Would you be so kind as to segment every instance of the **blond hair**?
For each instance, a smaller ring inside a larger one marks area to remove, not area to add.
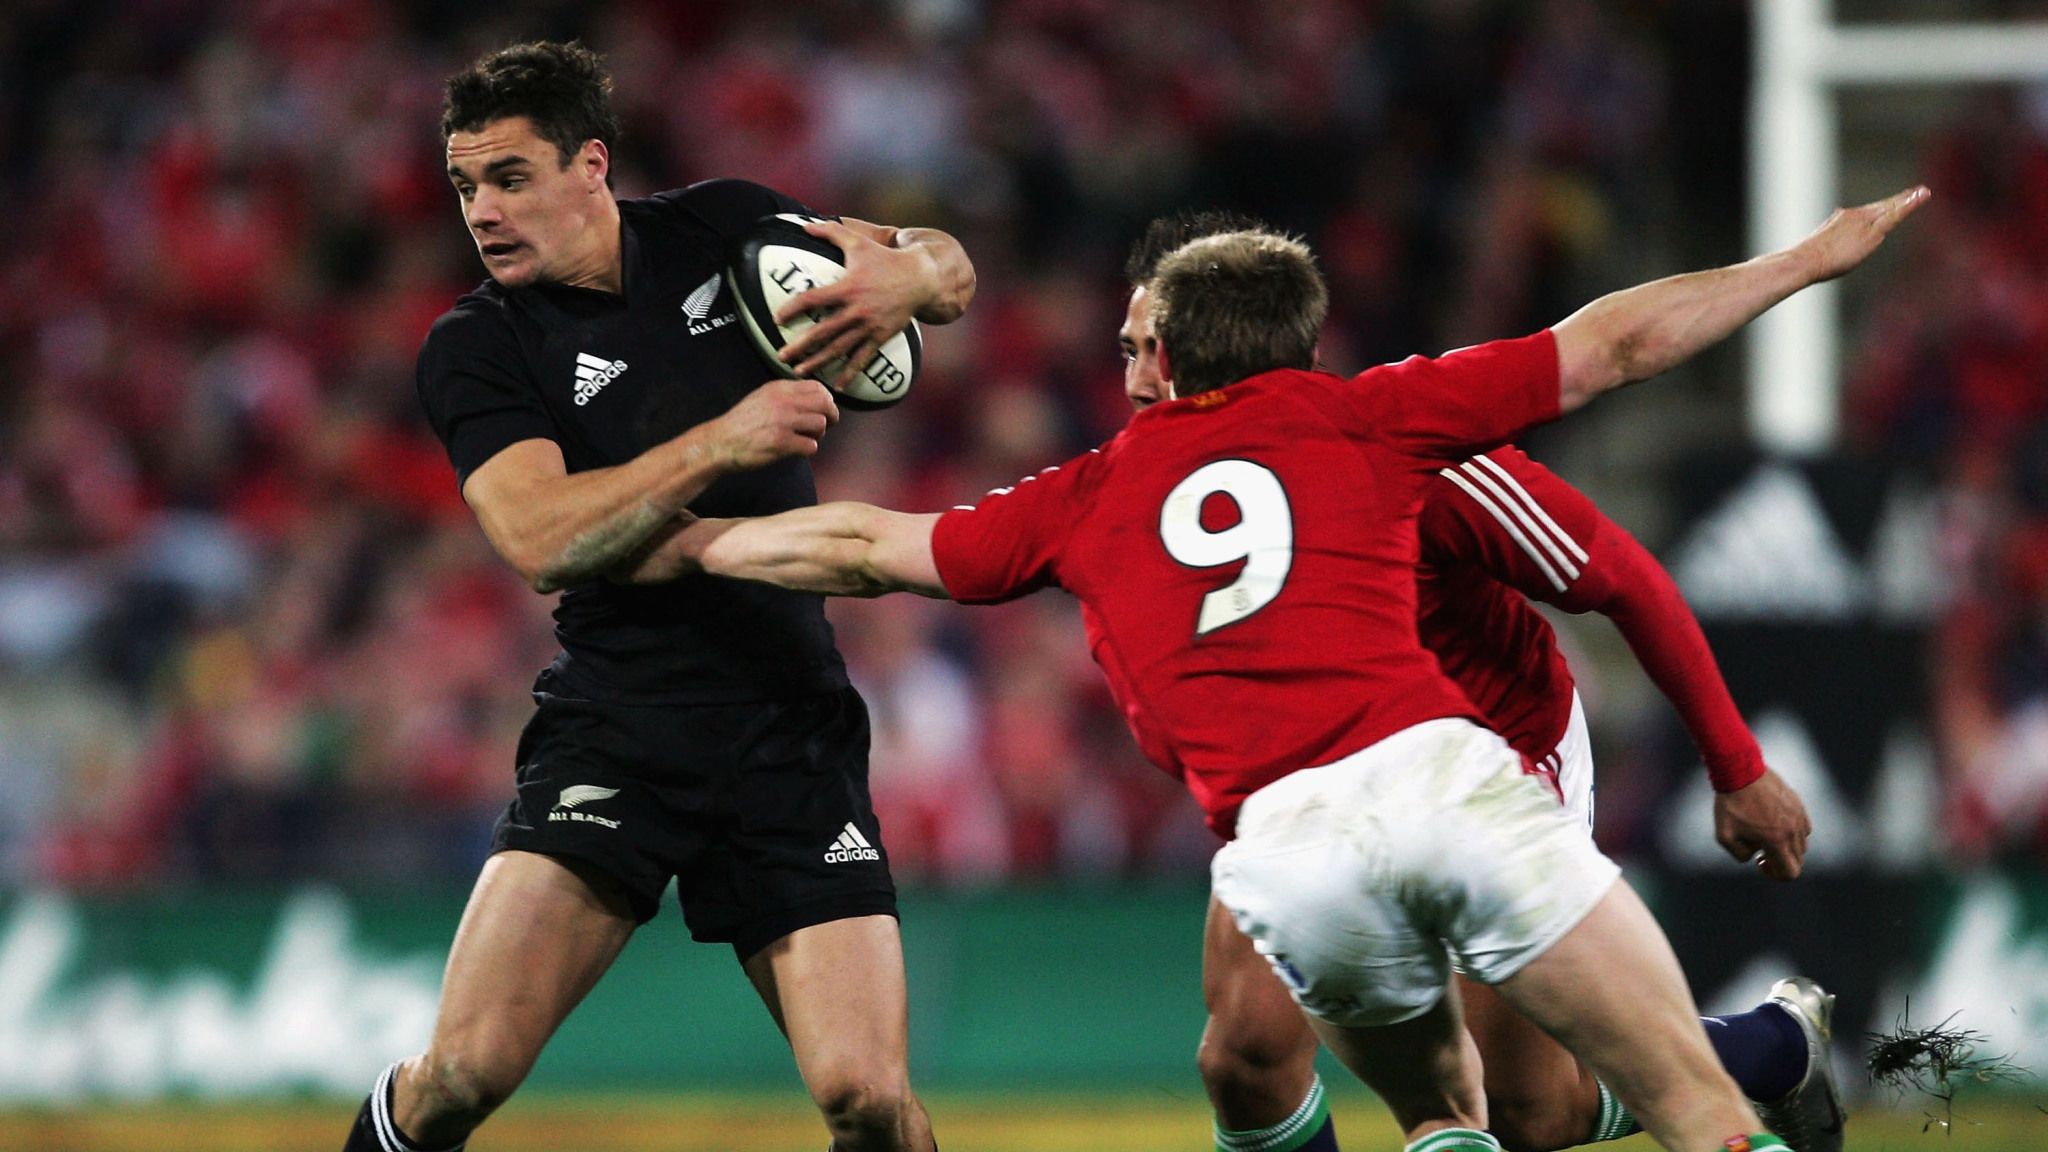
[[[1317,340],[1328,309],[1328,292],[1312,253],[1301,240],[1263,230],[1243,230],[1196,238],[1162,259],[1151,281],[1153,329],[1166,354],[1175,396],[1197,395],[1276,368],[1312,368]]]

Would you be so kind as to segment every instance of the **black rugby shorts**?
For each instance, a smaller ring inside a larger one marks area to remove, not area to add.
[[[519,739],[516,797],[496,824],[492,851],[521,850],[584,862],[619,880],[640,922],[653,918],[670,877],[676,880],[685,923],[698,941],[730,943],[743,960],[786,934],[811,925],[858,916],[896,913],[895,893],[867,783],[868,716],[859,694],[850,688],[797,700],[723,705],[624,706],[535,692],[538,710]]]

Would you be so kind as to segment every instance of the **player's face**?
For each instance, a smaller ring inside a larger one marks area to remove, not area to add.
[[[565,168],[556,147],[538,135],[528,117],[509,117],[489,122],[474,132],[452,132],[447,141],[447,173],[461,200],[463,214],[488,274],[503,287],[523,287],[541,282],[588,283],[594,256],[605,248],[593,231],[607,222],[602,212],[604,179],[608,158],[601,143],[589,140]]]
[[[1133,289],[1128,301],[1126,316],[1118,334],[1125,361],[1124,392],[1135,410],[1142,410],[1169,397],[1168,389],[1160,374],[1157,352],[1158,344],[1151,325],[1149,293],[1144,286]]]

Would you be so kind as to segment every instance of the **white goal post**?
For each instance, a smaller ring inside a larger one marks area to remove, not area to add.
[[[1759,253],[1798,241],[1838,204],[1837,89],[1858,85],[1995,82],[2048,78],[2048,23],[1860,25],[1844,27],[1833,22],[1832,0],[1754,0],[1755,73],[1750,112],[1750,247]],[[1768,452],[1789,455],[1818,455],[1834,446],[1840,417],[1841,329],[1836,284],[1823,284],[1795,296],[1762,317],[1752,327],[1747,346],[1748,422],[1754,441]]]

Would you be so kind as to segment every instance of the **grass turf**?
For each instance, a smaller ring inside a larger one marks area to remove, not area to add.
[[[827,1142],[822,1126],[800,1096],[537,1096],[515,1099],[472,1140],[472,1152],[819,1152]],[[0,1111],[0,1148],[60,1152],[337,1152],[354,1109],[349,1105],[296,1103],[267,1106],[160,1105]],[[941,1095],[928,1099],[942,1147],[977,1152],[1199,1152],[1210,1147],[1208,1115],[1198,1101],[1134,1096]],[[1854,1112],[1846,1146],[1853,1152],[2040,1152],[2048,1147],[2048,1115],[2030,1093],[1959,1099],[1952,1128],[1939,1124],[1940,1104],[1923,1113],[1908,1102],[1897,1109]],[[1346,1152],[1398,1152],[1400,1144],[1388,1118],[1368,1096],[1344,1094],[1332,1102]],[[1618,1152],[1647,1152],[1656,1145],[1641,1135],[1608,1146]]]

